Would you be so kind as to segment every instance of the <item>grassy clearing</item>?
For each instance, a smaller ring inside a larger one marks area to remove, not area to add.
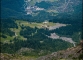
[[[13,40],[14,38],[15,37],[16,37],[21,40],[26,40],[26,38],[24,38],[24,37],[20,35],[20,31],[22,30],[20,26],[25,25],[23,26],[28,26],[32,28],[38,27],[36,28],[43,28],[41,27],[45,25],[52,26],[57,25],[55,23],[49,22],[45,24],[42,22],[43,23],[30,22],[20,20],[16,20],[17,26],[18,24],[18,29],[14,28],[10,28],[11,32],[12,31],[16,33],[14,34],[18,36],[12,36],[14,37],[7,36],[7,38],[2,38],[1,36],[1,41],[3,42]],[[0,34],[1,34],[1,33],[0,32]]]
[[[26,56],[16,55],[13,57],[9,59],[14,60],[36,60],[37,57],[31,56]]]
[[[9,54],[5,53],[1,53],[1,57],[3,57],[4,55],[5,60],[36,60],[37,57],[33,56],[24,56],[16,54],[14,55]],[[2,58],[1,60],[3,60]]]
[[[14,36],[13,37],[6,35],[4,35],[8,38],[4,38],[0,37],[1,38],[1,42],[7,42],[11,40],[13,40]]]
[[[49,26],[53,26],[57,24],[56,23],[50,22],[48,24]]]
[[[19,25],[17,26],[23,26],[21,25],[28,26],[29,26],[33,28],[36,27],[40,27],[42,23],[34,23],[36,22],[30,23],[26,21],[17,21],[15,22]]]
[[[18,38],[22,40],[22,39],[25,40],[27,39],[25,38],[24,37],[20,35],[21,27],[19,27],[23,25],[24,26],[28,26],[32,28],[38,27],[36,28],[42,28],[42,25],[44,25],[43,22],[41,23],[29,22],[20,20],[16,20],[17,26],[18,24],[18,29],[14,28],[13,31],[17,34]],[[57,24],[54,23],[50,22],[45,25],[53,26]],[[12,30],[12,29],[11,28],[11,30]]]
[[[31,23],[26,21],[21,21],[17,20],[16,23],[20,26],[24,25],[25,26],[29,26],[33,28],[35,27],[42,28],[41,26],[43,25],[47,25],[52,26],[57,25],[55,23],[51,22],[45,23],[47,24],[39,23],[34,23],[36,22]]]

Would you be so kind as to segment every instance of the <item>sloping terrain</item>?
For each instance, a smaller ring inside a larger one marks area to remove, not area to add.
[[[1,47],[0,45],[1,51],[1,56],[0,56],[2,60],[56,60],[60,59],[64,60],[69,59],[78,59],[76,60],[83,58],[82,49],[81,45],[77,46],[78,43],[80,42],[82,33],[82,0],[2,0],[0,1],[1,5],[1,26],[0,24],[1,29],[0,33],[1,43],[0,41]],[[73,46],[74,44],[74,48]]]
[[[45,21],[43,20],[48,20],[52,19],[59,13],[64,13],[64,12],[68,13],[72,14],[71,13],[75,12],[75,9],[80,9],[81,6],[82,8],[82,0],[77,0],[79,1],[75,0],[71,1],[73,0],[14,0],[10,1],[12,0],[8,0],[4,1],[6,0],[1,0],[1,18],[7,18],[12,17],[10,18],[24,19],[39,20],[40,21],[41,20]],[[78,6],[80,8],[75,8]]]
[[[78,60],[80,59],[81,60],[83,59],[83,46],[80,45],[75,47],[69,48],[67,50],[57,51],[59,52],[54,52],[51,54],[38,58],[37,60],[63,60],[61,59],[66,60],[75,60],[73,59]]]
[[[12,55],[13,54],[1,53],[0,59],[1,57],[1,60],[21,60],[19,59],[24,60],[82,60],[83,58],[83,48],[82,50],[83,46],[79,45],[75,47],[69,48],[67,50],[57,51],[59,52],[54,52],[51,54],[45,56],[39,57],[32,57],[19,55],[14,54]]]

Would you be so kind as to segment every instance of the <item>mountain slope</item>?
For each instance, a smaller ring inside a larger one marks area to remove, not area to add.
[[[19,18],[20,15],[21,17],[24,13],[23,11],[23,7],[24,1],[22,0],[17,0],[19,1],[15,0],[10,1],[12,0],[1,0],[1,18],[9,18],[10,17],[15,18]]]
[[[81,46],[81,44],[75,47],[69,48],[67,50],[57,51],[59,52],[54,52],[51,54],[44,56],[37,58],[39,57],[34,58],[34,57],[25,56],[13,54],[1,53],[1,57],[0,55],[1,60],[21,60],[19,59],[24,60],[82,60],[83,58],[83,45],[82,47],[83,43],[83,41]]]
[[[54,52],[51,54],[38,58],[37,60],[58,60],[62,59],[67,60],[69,59],[70,60],[70,59],[75,60],[73,59],[78,60],[80,59],[81,60],[83,59],[83,46],[80,45],[76,47],[68,48],[67,50],[57,51],[59,52]],[[82,43],[83,45],[83,42]]]
[[[73,12],[78,13],[74,10],[77,9],[75,10],[80,10],[81,11],[80,7],[82,7],[81,4],[82,5],[81,1],[82,3],[82,0],[77,0],[79,1],[75,0],[71,1],[73,0],[11,0],[13,1],[9,0],[1,0],[1,18],[9,18],[9,17],[21,19],[19,18],[23,19],[21,18],[26,19],[30,19],[35,20],[33,19],[38,20],[39,20],[41,19],[39,18],[44,18],[42,19],[41,20],[49,20],[49,17],[54,17],[59,13],[65,13],[63,12],[70,13],[72,15]],[[48,14],[43,14],[42,15],[42,10],[43,11],[46,13]],[[80,6],[78,7],[80,8],[76,8],[79,4]],[[46,16],[46,18],[43,16],[44,15]]]

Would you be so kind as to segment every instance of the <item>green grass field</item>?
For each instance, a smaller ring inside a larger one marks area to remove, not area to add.
[[[44,26],[43,22],[41,23],[34,23],[36,22],[31,23],[26,21],[21,21],[17,20],[16,22],[18,25],[18,26],[22,25],[27,26],[34,28],[35,27],[40,28],[43,24]],[[55,25],[55,23],[49,22],[47,23],[46,24],[46,25],[53,26]]]
[[[14,33],[18,36],[14,36],[12,37],[5,35],[8,37],[6,38],[2,38],[1,36],[1,41],[4,42],[8,41],[13,40],[14,37],[16,37],[21,40],[26,40],[26,38],[24,38],[24,37],[20,35],[21,27],[19,26],[25,25],[23,26],[28,26],[32,28],[38,27],[36,28],[43,28],[41,27],[45,25],[52,26],[56,25],[56,23],[49,22],[45,24],[43,22],[41,23],[31,22],[19,20],[16,20],[17,26],[18,24],[18,29],[14,28],[10,28],[11,31],[16,32]]]

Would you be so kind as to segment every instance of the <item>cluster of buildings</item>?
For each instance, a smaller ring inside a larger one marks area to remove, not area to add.
[[[44,8],[40,8],[36,6],[28,6],[26,9],[27,14],[30,14],[34,12],[44,10]]]

